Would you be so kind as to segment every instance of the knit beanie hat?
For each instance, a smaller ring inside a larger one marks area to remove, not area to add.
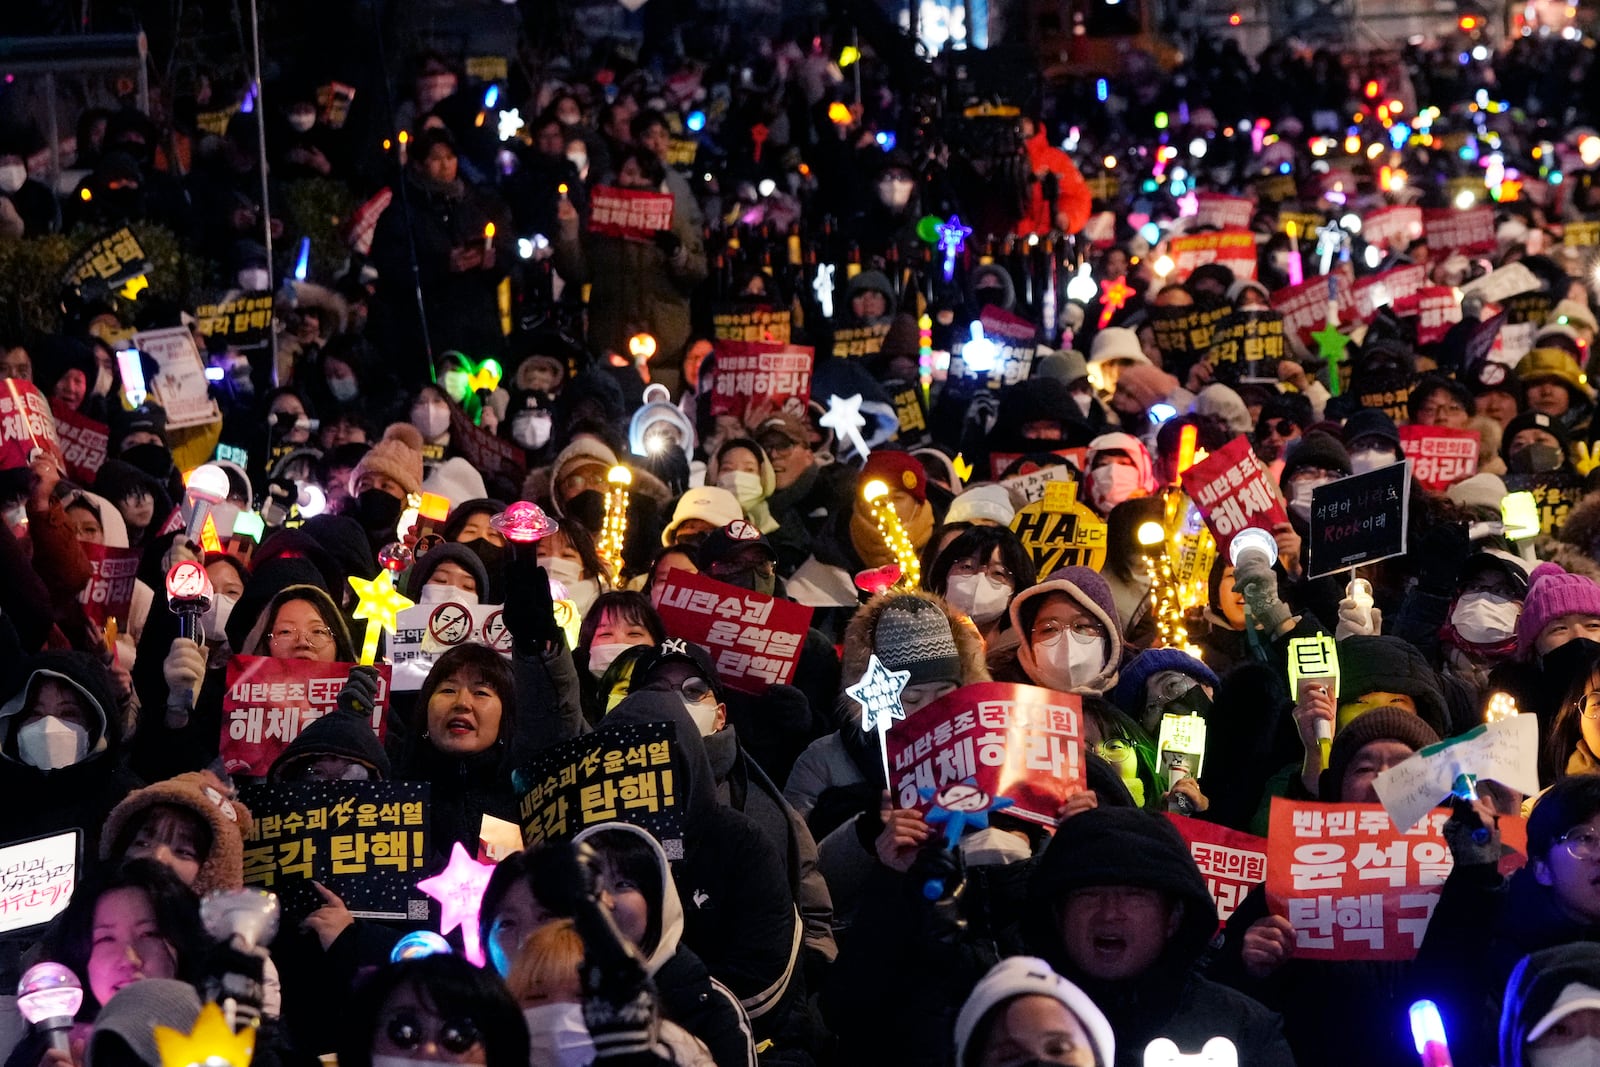
[[[1532,571],[1517,628],[1517,658],[1528,659],[1538,637],[1548,624],[1559,617],[1570,614],[1589,614],[1600,616],[1600,587],[1590,578],[1568,572],[1555,563],[1543,562]]]
[[[888,670],[911,672],[907,685],[946,681],[960,684],[962,679],[961,662],[949,619],[937,603],[919,596],[893,595],[879,613],[873,637],[873,651]]]
[[[209,828],[211,839],[210,849],[191,887],[198,897],[214,889],[237,889],[243,886],[243,837],[250,830],[253,820],[248,808],[232,796],[232,788],[208,771],[185,773],[129,793],[109,814],[101,837],[100,859],[111,860],[115,852],[125,849],[129,838],[148,811],[158,805],[169,805],[194,814]]]
[[[1250,433],[1253,427],[1248,407],[1236,391],[1223,383],[1213,383],[1203,388],[1197,395],[1190,409],[1192,413],[1203,418],[1209,418],[1221,423],[1229,432],[1236,435]]]
[[[1135,364],[1124,369],[1117,378],[1117,387],[1131,396],[1141,407],[1146,409],[1170,396],[1178,385],[1177,378],[1149,364]]]
[[[1016,505],[1009,491],[1004,486],[997,484],[980,484],[967,489],[955,498],[946,512],[945,521],[946,525],[958,522],[972,522],[976,520],[986,520],[1000,525],[1009,526],[1016,513]]]
[[[159,1067],[162,1061],[154,1036],[154,1027],[161,1026],[187,1034],[192,1030],[202,1008],[198,995],[192,984],[173,979],[147,978],[123,987],[98,1012],[86,1050],[85,1067],[93,1067],[98,1051],[103,1062],[117,1064],[127,1062],[110,1038],[120,1039],[139,1062],[149,1067]]]
[[[1124,712],[1136,718],[1143,714],[1146,697],[1146,684],[1150,677],[1162,671],[1177,671],[1215,689],[1221,684],[1214,671],[1201,661],[1176,648],[1147,649],[1135,656],[1121,672],[1118,684],[1108,696]]]
[[[1380,740],[1395,740],[1416,751],[1440,741],[1439,734],[1416,714],[1400,707],[1389,706],[1370,710],[1359,715],[1337,732],[1330,748],[1328,766],[1319,780],[1319,795],[1324,800],[1336,802],[1341,798],[1345,774],[1358,752],[1368,744]]]
[[[1363,407],[1352,414],[1346,420],[1343,427],[1343,439],[1347,449],[1359,439],[1367,437],[1377,437],[1393,447],[1397,453],[1401,450],[1400,436],[1393,420],[1383,409]]]
[[[1068,386],[1087,377],[1087,361],[1082,353],[1074,349],[1067,349],[1043,355],[1035,362],[1032,377],[1040,379],[1055,379]]]
[[[394,423],[387,428],[382,439],[361,458],[351,477],[352,488],[364,474],[370,472],[384,475],[400,486],[406,494],[421,493],[423,480],[423,440],[420,430],[409,423]]]
[[[1353,472],[1349,456],[1343,444],[1328,433],[1317,430],[1290,444],[1280,479],[1280,487],[1287,493],[1292,476],[1301,470],[1313,468],[1348,475]]]
[[[903,490],[919,503],[926,502],[927,474],[920,461],[909,452],[886,450],[873,451],[858,477],[857,485],[863,487],[872,479],[879,479],[887,483],[891,491]]]
[[[977,1050],[970,1047],[977,1028],[994,1009],[1015,998],[1026,996],[1043,996],[1058,1001],[1079,1021],[1089,1038],[1098,1064],[1111,1065],[1115,1058],[1113,1029],[1103,1013],[1080,988],[1054,972],[1046,961],[1035,957],[1015,956],[1000,961],[977,984],[961,1009],[955,1027],[956,1067],[965,1067],[970,1058],[975,1060]]]
[[[1519,433],[1525,430],[1534,429],[1547,433],[1556,439],[1563,454],[1567,454],[1569,441],[1567,429],[1561,420],[1539,411],[1525,411],[1511,419],[1505,426],[1503,431],[1500,451],[1501,458],[1509,462],[1512,445]]]

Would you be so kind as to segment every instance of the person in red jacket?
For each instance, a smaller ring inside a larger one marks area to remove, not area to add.
[[[1021,128],[1030,169],[1034,177],[1028,207],[1016,228],[1017,234],[1044,233],[1057,230],[1071,234],[1082,229],[1090,217],[1092,196],[1086,182],[1068,155],[1050,143],[1044,125],[1036,119],[1025,116],[1021,119]],[[1056,185],[1053,217],[1046,186],[1052,175]]]

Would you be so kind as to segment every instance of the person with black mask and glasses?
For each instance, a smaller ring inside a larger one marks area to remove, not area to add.
[[[382,439],[361,458],[351,477],[351,497],[345,512],[360,522],[375,550],[398,539],[397,525],[405,508],[407,496],[421,493],[423,477],[423,443],[420,431],[410,423],[394,423],[387,428]]]

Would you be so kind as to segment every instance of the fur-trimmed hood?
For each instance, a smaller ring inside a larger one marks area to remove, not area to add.
[[[547,467],[537,468],[530,472],[523,486],[522,499],[533,501],[549,500],[555,516],[566,517],[562,506],[552,491],[572,467],[583,461],[602,463],[609,468],[623,461],[605,442],[589,434],[579,434],[559,452],[553,462]],[[675,496],[663,481],[637,464],[628,464],[633,477],[629,492],[644,495],[664,504]]]
[[[874,636],[880,616],[887,606],[902,597],[913,597],[937,606],[949,622],[961,665],[961,686],[990,681],[991,677],[985,659],[985,647],[981,635],[967,617],[954,609],[942,598],[932,593],[920,590],[898,591],[874,597],[858,609],[846,628],[843,645],[842,677],[845,685],[853,684],[865,674],[874,648]],[[848,706],[852,717],[859,716],[859,708],[852,699],[839,702]]]
[[[1584,496],[1571,508],[1562,524],[1556,541],[1575,546],[1584,554],[1593,558],[1600,545],[1600,492],[1590,492]]]

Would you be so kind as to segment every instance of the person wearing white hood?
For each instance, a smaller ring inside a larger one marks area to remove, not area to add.
[[[1130,499],[1151,495],[1157,489],[1151,456],[1142,442],[1127,433],[1111,433],[1101,435],[1090,442],[1086,454],[1088,505],[1103,518],[1116,506]]]
[[[721,444],[707,465],[707,482],[732,493],[747,518],[764,534],[771,534],[779,528],[779,523],[772,515],[767,502],[777,486],[774,470],[764,449],[752,438],[732,438]]]

